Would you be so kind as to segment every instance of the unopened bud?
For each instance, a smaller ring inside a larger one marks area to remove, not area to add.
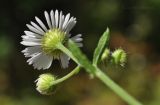
[[[119,48],[120,49],[115,50],[112,54],[112,61],[114,64],[124,66],[127,60],[127,55],[124,50]]]
[[[54,83],[53,85],[53,81],[55,81],[55,79],[54,75],[48,73],[46,74],[41,74],[37,80],[35,81],[36,83],[37,89],[36,87],[37,91],[38,91],[42,94],[47,95],[49,95],[53,93],[55,88]]]
[[[103,61],[106,60],[110,58],[110,50],[107,48],[106,48],[103,53],[101,57],[102,62]]]

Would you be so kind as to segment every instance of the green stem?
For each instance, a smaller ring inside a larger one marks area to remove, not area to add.
[[[52,85],[53,83],[54,85],[62,82],[66,80],[72,76],[78,73],[79,72],[81,67],[79,66],[78,66],[68,74],[65,76],[61,78],[56,80],[57,81],[53,81]]]
[[[124,100],[130,105],[143,105],[135,99],[130,95],[123,89],[117,84],[112,80],[105,74],[96,66],[90,65],[94,67],[92,68],[95,70],[89,70],[93,72],[89,72],[91,73],[98,78],[107,86],[116,93]],[[73,56],[72,52],[71,52],[65,47],[61,44],[58,44],[57,47],[58,48],[65,53],[71,58],[78,64],[79,64],[78,59]],[[67,77],[59,81],[62,81],[66,79],[67,78],[69,77]],[[85,67],[84,67],[86,69],[90,69]]]
[[[71,58],[73,59],[71,60],[73,60],[78,64],[79,64],[77,60],[69,50],[64,46],[60,43],[58,45],[57,43],[57,48],[64,52],[66,54]]]
[[[100,79],[103,83],[116,93],[124,100],[130,105],[143,105],[135,99],[135,98],[130,95],[123,89],[112,80],[98,68],[96,66],[95,68],[95,76]]]

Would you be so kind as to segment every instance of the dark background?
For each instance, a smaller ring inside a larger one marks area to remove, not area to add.
[[[111,31],[110,49],[113,51],[119,47],[125,49],[128,55],[128,62],[125,68],[116,69],[112,67],[107,69],[103,67],[102,68],[110,77],[136,98],[146,105],[160,105],[160,54],[160,0],[1,0],[0,7],[0,105],[127,105],[126,103],[108,88],[105,87],[103,83],[96,79],[90,79],[87,73],[83,71],[61,84],[57,86],[57,88],[52,96],[45,96],[41,95],[36,91],[34,82],[40,74],[48,72],[52,73],[59,77],[63,76],[72,70],[75,65],[72,61],[69,68],[66,70],[61,69],[58,61],[55,61],[49,70],[42,71],[34,70],[32,66],[30,66],[26,63],[26,59],[21,52],[25,47],[20,45],[21,37],[24,33],[22,32],[28,28],[24,25],[31,21],[35,21],[33,17],[37,16],[44,21],[44,16],[43,12],[46,10],[48,11],[57,9],[62,10],[64,14],[71,13],[71,15],[76,17],[78,21],[76,27],[72,30],[72,34],[83,33],[84,42],[84,47],[82,48],[83,52],[87,54],[90,60],[92,59],[92,55],[99,38],[108,26]]]

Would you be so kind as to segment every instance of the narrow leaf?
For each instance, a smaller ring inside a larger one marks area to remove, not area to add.
[[[93,64],[96,65],[97,65],[98,62],[102,54],[104,49],[108,43],[109,41],[109,30],[108,27],[101,37],[96,48],[94,52],[93,59]]]

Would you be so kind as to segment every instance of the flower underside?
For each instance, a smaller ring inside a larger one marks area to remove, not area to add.
[[[66,39],[67,41],[66,34],[66,33],[58,29],[53,29],[49,30],[49,31],[45,33],[44,37],[42,39],[42,49],[44,52],[45,53],[49,55],[52,55],[53,57],[58,59],[62,53],[62,51],[61,51],[58,49],[57,49],[56,45],[60,43],[65,45]]]
[[[51,10],[49,14],[46,10],[44,13],[45,18],[48,26],[46,26],[36,15],[35,19],[37,23],[31,21],[30,24],[26,24],[29,30],[25,31],[24,30],[25,35],[22,35],[22,40],[21,44],[27,47],[21,52],[24,53],[25,57],[29,57],[29,59],[27,61],[29,65],[33,65],[35,69],[39,69],[37,70],[43,69],[47,69],[51,66],[53,59],[57,59],[61,61],[61,64],[63,68],[67,68],[69,63],[69,58],[64,52],[60,51],[58,47],[57,46],[58,44],[62,44],[66,47],[67,47],[68,41],[69,39],[74,41],[79,47],[82,47],[82,45],[81,41],[84,40],[80,37],[83,35],[79,34],[75,35],[76,36],[71,36],[70,32],[73,27],[75,26],[76,22],[77,22],[75,17],[71,17],[69,12],[67,15],[65,15],[61,12],[63,11],[54,10],[56,11]]]

